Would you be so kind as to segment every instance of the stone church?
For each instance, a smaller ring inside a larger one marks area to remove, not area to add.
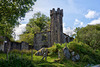
[[[73,38],[69,37],[69,36],[63,33],[63,9],[58,8],[57,11],[53,8],[54,9],[50,10],[51,24],[50,31],[46,32],[44,32],[36,33],[34,37],[34,49],[38,50],[44,47],[49,47],[53,45],[55,43],[62,43],[60,44],[67,42],[69,42],[73,40]]]

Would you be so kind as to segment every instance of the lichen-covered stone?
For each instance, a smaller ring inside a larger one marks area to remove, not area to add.
[[[76,61],[76,59],[74,55],[72,58],[72,61]]]
[[[36,52],[35,55],[39,56],[43,56],[45,52],[47,55],[48,50],[44,48],[42,48]]]
[[[80,59],[80,55],[78,53],[77,55],[73,55],[72,57],[72,61],[78,61]]]
[[[70,59],[71,55],[68,48],[66,46],[63,50],[65,58],[68,59]]]
[[[76,60],[79,60],[80,59],[80,55],[78,53],[75,57]]]
[[[74,56],[75,54],[74,50],[72,53],[71,51],[71,55]]]

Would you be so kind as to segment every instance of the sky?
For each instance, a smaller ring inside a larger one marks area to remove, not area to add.
[[[20,21],[21,25],[18,26],[20,27],[15,27],[15,32],[16,36],[15,40],[17,40],[20,38],[17,36],[23,33],[23,31],[25,31],[26,24],[30,21],[28,20],[31,19],[33,17],[34,13],[40,12],[50,17],[50,10],[52,10],[52,8],[56,8],[54,9],[57,10],[57,8],[63,9],[63,32],[67,34],[67,35],[71,35],[75,33],[74,30],[76,27],[84,27],[88,25],[91,25],[100,24],[100,0],[38,0],[34,3],[36,4],[32,6],[33,9],[34,10],[27,13],[26,14],[24,20]]]

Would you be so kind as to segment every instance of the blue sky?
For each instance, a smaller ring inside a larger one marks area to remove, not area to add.
[[[24,30],[25,32],[25,28],[26,24],[30,21],[28,20],[31,19],[34,13],[38,12],[41,11],[39,12],[46,14],[44,15],[50,16],[50,10],[53,8],[57,9],[58,8],[64,9],[62,10],[64,11],[63,14],[64,14],[63,19],[64,33],[69,34],[67,35],[71,35],[75,32],[73,30],[77,27],[83,27],[87,25],[88,24],[94,25],[96,24],[100,24],[100,0],[37,0],[35,4],[34,6],[33,4],[33,11],[31,11],[27,13],[26,14],[26,15],[23,21],[19,22],[23,25],[21,25],[18,27],[16,27],[16,29],[15,33],[19,35],[20,33],[21,35]]]

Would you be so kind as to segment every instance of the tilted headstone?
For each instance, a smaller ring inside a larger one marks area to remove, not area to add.
[[[66,47],[63,49],[64,55],[66,58],[66,59],[70,59],[71,55],[68,48]]]

